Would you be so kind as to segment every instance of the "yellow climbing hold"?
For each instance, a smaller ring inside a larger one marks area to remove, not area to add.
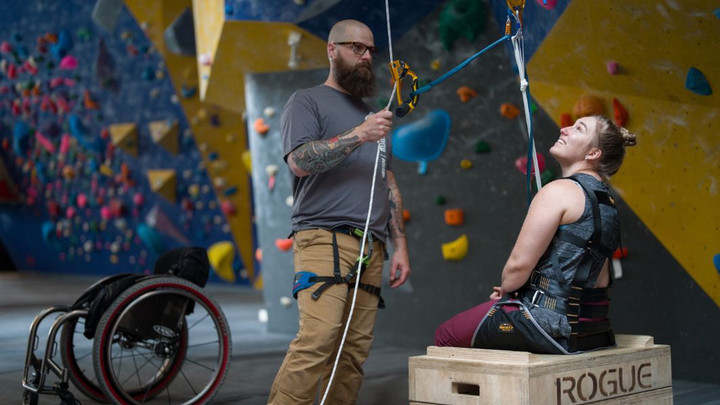
[[[211,245],[208,249],[208,256],[210,264],[217,275],[222,279],[231,283],[234,283],[236,278],[233,268],[233,262],[235,254],[235,250],[232,242],[226,241],[222,241]]]
[[[469,246],[469,241],[467,236],[468,235],[464,234],[454,241],[442,244],[442,252],[444,260],[453,260],[458,261],[464,259],[467,254]]]
[[[468,159],[463,159],[460,163],[460,167],[465,170],[472,168],[472,162]]]

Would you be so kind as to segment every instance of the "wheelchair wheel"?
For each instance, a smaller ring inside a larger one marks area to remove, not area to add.
[[[154,277],[138,283],[124,291],[102,315],[93,343],[93,357],[94,367],[101,389],[114,404],[202,404],[209,403],[221,386],[229,366],[231,350],[231,338],[226,318],[215,301],[203,293],[199,286],[177,277]]]
[[[108,403],[108,399],[102,391],[95,376],[92,357],[93,353],[93,341],[86,338],[83,334],[85,322],[85,317],[71,319],[63,325],[60,338],[60,352],[63,364],[68,371],[68,376],[77,389],[89,398],[97,402]]]

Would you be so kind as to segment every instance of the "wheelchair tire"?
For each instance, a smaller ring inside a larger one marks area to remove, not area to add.
[[[60,337],[60,352],[63,364],[68,371],[69,378],[77,389],[89,398],[97,402],[104,403],[109,402],[99,385],[94,370],[94,366],[92,358],[93,352],[93,341],[87,338],[83,335],[84,327],[84,318],[75,318],[66,322],[63,326]]]
[[[126,290],[111,304],[100,319],[93,343],[93,363],[100,387],[109,400],[116,404],[207,404],[221,387],[229,367],[231,352],[231,339],[228,323],[218,304],[197,285],[178,277],[153,277],[137,283]]]

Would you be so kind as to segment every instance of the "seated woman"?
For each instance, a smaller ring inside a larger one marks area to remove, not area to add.
[[[625,147],[636,145],[635,135],[601,115],[579,118],[573,126],[561,129],[559,138],[549,151],[561,166],[563,178],[555,181],[542,188],[533,199],[517,240],[503,271],[501,285],[494,288],[489,301],[459,314],[442,324],[436,331],[435,345],[531,351],[537,353],[570,353],[614,345],[614,337],[607,315],[609,306],[608,287],[611,282],[609,260],[619,243],[618,214],[606,183],[607,179],[619,170],[625,154]]]

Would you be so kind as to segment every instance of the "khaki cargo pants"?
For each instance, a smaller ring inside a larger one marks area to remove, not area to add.
[[[269,404],[297,405],[302,404],[312,404],[316,397],[322,398],[331,373],[350,309],[354,289],[349,289],[347,283],[332,285],[324,291],[317,301],[310,296],[322,283],[316,284],[298,292],[299,332],[290,345],[283,363],[274,380],[269,399]],[[326,400],[326,404],[354,404],[364,376],[362,366],[367,359],[373,338],[373,332],[378,307],[379,297],[360,289],[357,293],[356,303],[351,322],[330,392]],[[313,272],[320,276],[332,276],[334,266],[332,232],[318,229],[299,231],[294,237],[294,264],[296,272],[303,271]],[[343,278],[353,269],[357,269],[357,260],[360,250],[360,239],[346,234],[336,233],[339,255],[339,266]],[[381,287],[384,252],[384,245],[375,240],[369,266],[361,273],[361,283]],[[367,245],[363,254],[368,255]]]

